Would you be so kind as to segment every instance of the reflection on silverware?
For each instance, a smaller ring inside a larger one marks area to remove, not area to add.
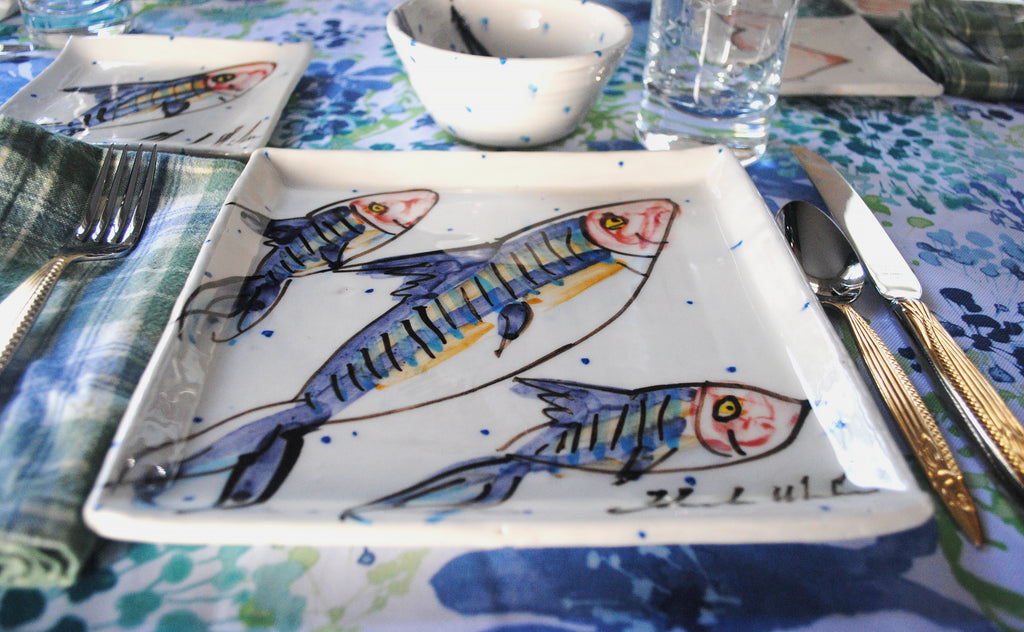
[[[974,363],[969,359],[922,300],[922,287],[910,267],[866,204],[843,177],[825,159],[806,148],[793,146],[792,150],[821,194],[832,214],[866,268],[878,292],[890,301],[890,306],[924,351],[924,357],[977,444],[985,454],[1009,492],[1024,504],[1024,429],[1004,401]]]
[[[975,506],[951,451],[934,420],[907,376],[882,340],[850,304],[859,297],[866,278],[863,266],[842,232],[820,209],[806,202],[794,201],[783,207],[776,217],[787,241],[803,268],[811,287],[823,304],[833,307],[843,314],[849,322],[865,362],[883,398],[935,490],[954,519],[968,537],[979,547],[985,540]]]
[[[130,157],[126,148],[108,150],[101,165],[98,179],[90,195],[88,204],[75,235],[77,242],[74,246],[55,256],[18,286],[0,305],[0,330],[3,336],[0,348],[0,372],[5,368],[36,319],[63,271],[71,262],[103,260],[127,254],[136,244],[146,222],[156,165],[155,147],[149,153],[148,167],[143,175],[143,151],[140,145]]]

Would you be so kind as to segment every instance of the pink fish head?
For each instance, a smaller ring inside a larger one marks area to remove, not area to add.
[[[585,215],[585,225],[588,238],[594,243],[610,251],[621,254],[639,256],[654,256],[664,242],[673,218],[680,209],[677,204],[667,199],[648,199],[590,209]]]
[[[276,69],[276,64],[272,62],[258,62],[225,68],[207,73],[206,78],[208,87],[214,91],[243,92],[248,90],[262,81]]]
[[[744,460],[759,457],[776,451],[789,444],[795,437],[809,410],[807,400],[798,400],[747,387],[726,385],[709,385],[704,388],[695,423],[695,435],[702,445],[711,452],[724,456]]]
[[[398,234],[413,226],[428,213],[438,200],[438,194],[433,191],[421,189],[375,194],[353,199],[347,202],[367,223],[384,232],[392,234]]]

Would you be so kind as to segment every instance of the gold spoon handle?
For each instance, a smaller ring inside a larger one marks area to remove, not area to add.
[[[931,485],[938,494],[952,517],[972,542],[979,546],[985,541],[975,506],[963,480],[963,476],[937,424],[909,379],[883,341],[864,319],[849,304],[827,303],[840,310],[849,322],[866,364],[883,398],[927,476]]]
[[[1009,475],[1024,489],[1024,429],[991,384],[981,373],[975,364],[968,359],[961,348],[952,338],[926,305],[922,301],[911,299],[899,299],[895,304],[925,351],[944,387],[949,393],[967,422],[976,426],[969,429],[1003,465]]]

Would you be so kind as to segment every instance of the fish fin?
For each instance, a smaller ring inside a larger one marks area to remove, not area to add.
[[[255,233],[259,235],[265,235],[268,228],[272,221],[267,215],[241,206],[241,210],[239,217],[246,226]]]
[[[394,297],[413,299],[436,297],[438,288],[452,285],[460,274],[468,268],[477,267],[491,260],[497,247],[492,243],[480,246],[449,252],[439,251],[393,257],[341,268],[342,270],[377,276],[394,276],[407,278],[404,284],[392,293]]]
[[[528,303],[520,301],[505,305],[499,313],[498,332],[501,338],[499,348],[495,350],[495,355],[499,357],[510,342],[516,339],[522,334],[532,321],[533,309]]]
[[[543,412],[556,425],[567,425],[587,420],[600,411],[609,407],[617,408],[628,404],[632,396],[631,391],[565,381],[532,378],[516,377],[513,391],[526,396],[535,396],[550,405]]]
[[[405,489],[362,505],[345,510],[340,516],[341,520],[369,521],[360,514],[370,511],[415,508],[437,510],[434,519],[439,519],[448,513],[462,509],[492,506],[503,503],[513,495],[524,476],[535,470],[548,467],[519,459],[512,454],[500,457],[480,459],[462,463],[433,475]]]
[[[298,217],[296,218],[269,220],[262,231],[262,236],[266,239],[265,243],[277,246],[288,245],[300,235],[303,229],[309,226],[310,222],[309,217]]]
[[[101,100],[105,100],[100,96],[108,98],[115,92],[121,91],[134,84],[107,84],[109,85],[87,86],[72,86],[63,88],[61,91],[71,93],[83,93],[97,96]]]
[[[166,118],[167,117],[171,117],[179,115],[187,110],[190,106],[190,102],[186,100],[177,100],[175,101],[167,101],[160,106]]]
[[[256,325],[274,308],[284,294],[291,282],[290,278],[281,280],[268,273],[249,276],[235,276],[203,284],[188,298],[179,318],[179,334],[184,334],[194,341],[208,337],[215,342],[224,342],[235,338]]]

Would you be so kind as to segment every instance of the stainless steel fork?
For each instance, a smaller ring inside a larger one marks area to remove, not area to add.
[[[68,265],[77,261],[97,261],[122,256],[131,251],[138,241],[148,217],[152,189],[155,178],[156,150],[155,146],[146,152],[140,144],[132,149],[120,145],[109,148],[101,164],[100,172],[75,235],[77,243],[54,257],[24,281],[6,298],[0,303],[0,373],[6,367],[39,314],[61,275]]]

